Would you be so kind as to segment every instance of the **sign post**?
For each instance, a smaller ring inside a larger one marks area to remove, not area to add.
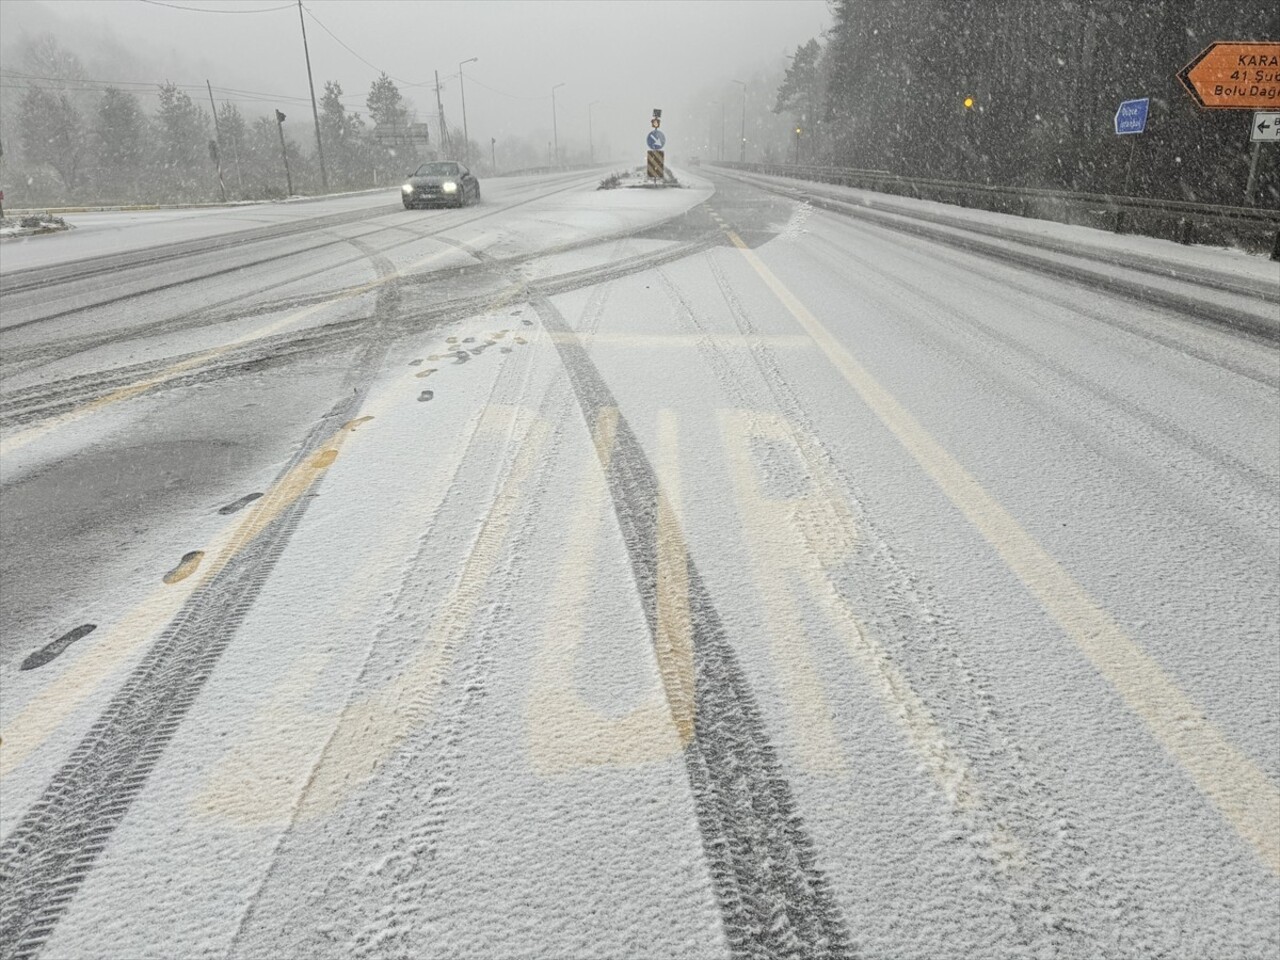
[[[1134,135],[1126,163],[1124,182],[1122,194],[1128,196],[1132,169],[1138,140],[1136,135],[1144,133],[1149,110],[1149,97],[1125,101],[1119,105],[1114,118],[1114,128],[1117,136]]]
[[[1254,190],[1256,179],[1256,174],[1262,143],[1280,141],[1280,112],[1268,112],[1260,111],[1253,114],[1250,130],[1250,139],[1252,143],[1251,158],[1245,193],[1245,204],[1250,206],[1254,205]]]
[[[665,172],[664,157],[664,150],[666,143],[666,134],[660,129],[661,123],[661,110],[655,108],[651,122],[651,129],[646,138],[647,153],[646,160],[646,171],[649,179],[663,181]]]

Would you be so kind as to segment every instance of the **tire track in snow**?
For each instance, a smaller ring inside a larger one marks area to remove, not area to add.
[[[0,847],[0,883],[7,893],[0,907],[0,959],[21,960],[37,956],[151,774],[253,604],[305,512],[314,490],[363,403],[388,346],[385,320],[396,315],[400,293],[392,283],[380,286],[374,314],[378,321],[354,363],[345,383],[353,388],[314,427],[279,476],[272,492],[247,516],[217,570],[189,598],[130,675],[39,798]],[[389,276],[396,269],[387,258],[364,247],[380,276]],[[335,433],[334,424],[348,424]]]
[[[839,498],[830,513],[847,504],[857,536],[856,553],[835,564],[814,556],[803,572],[816,596],[825,596],[855,664],[880,692],[887,711],[898,718],[923,768],[929,772],[956,823],[955,839],[971,847],[974,872],[1002,904],[1021,941],[1036,950],[1062,944],[1081,945],[1081,931],[1107,929],[1099,915],[1080,922],[1098,900],[1101,878],[1088,872],[1072,824],[1080,812],[1063,808],[1060,791],[1050,792],[1042,772],[1054,767],[1034,754],[1001,717],[993,696],[964,657],[954,624],[915,574],[908,570],[864,507],[856,485],[818,437],[811,417],[766,346],[727,354],[718,348],[685,295],[663,270],[658,275],[681,323],[705,337],[703,356],[732,403],[746,412],[758,407],[758,397],[745,386],[757,381],[790,427],[800,460],[809,463],[811,478],[829,474],[838,490],[818,485],[818,498]],[[758,331],[714,254],[705,258],[737,330],[746,337]],[[753,434],[768,432],[766,415],[764,432],[744,421],[736,426]]]
[[[617,415],[612,454],[607,459],[598,451],[655,649],[675,728],[686,743],[684,756],[706,857],[711,869],[727,938],[735,957],[847,957],[854,953],[849,933],[815,861],[814,850],[763,725],[755,700],[698,570],[686,550],[680,558],[686,575],[690,635],[686,652],[671,641],[659,612],[660,567],[669,562],[660,531],[663,495],[656,474],[626,419]],[[619,406],[574,331],[546,297],[536,292],[530,300],[549,330],[589,430]]]

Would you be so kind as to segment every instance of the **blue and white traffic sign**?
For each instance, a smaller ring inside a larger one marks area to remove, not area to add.
[[[651,150],[663,150],[665,146],[666,138],[665,134],[659,129],[652,129],[647,136],[647,147]]]
[[[1149,97],[1121,102],[1114,119],[1115,131],[1116,135],[1139,134],[1144,132],[1149,109]]]

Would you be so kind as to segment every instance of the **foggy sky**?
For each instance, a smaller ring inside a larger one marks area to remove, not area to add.
[[[608,142],[615,153],[642,142],[651,108],[662,107],[670,149],[677,148],[704,96],[706,87],[746,75],[820,33],[831,22],[825,0],[329,0],[303,0],[310,11],[361,56],[399,80],[431,84],[433,70],[439,70],[449,125],[461,125],[457,62],[475,56],[480,60],[465,67],[467,116],[471,138],[481,143],[508,135],[551,136],[551,85],[565,83],[556,93],[561,144],[586,144],[588,102],[601,101],[593,110],[596,145]],[[7,54],[21,31],[53,30],[68,47],[81,55],[91,79],[196,82],[305,99],[306,77],[296,6],[268,14],[195,13],[129,0],[6,0],[0,4],[0,29]],[[376,73],[306,18],[318,97],[327,78],[342,82],[348,109],[365,113],[364,98]],[[167,0],[182,6],[244,11],[277,8],[289,0]],[[421,114],[435,109],[433,87],[401,86]],[[95,61],[85,56],[86,45],[117,49],[132,65]],[[310,121],[310,102],[282,102],[278,105],[301,123]],[[248,113],[264,113],[277,104],[247,98],[238,105]],[[98,76],[108,68],[128,76]],[[21,69],[7,56],[6,69]]]

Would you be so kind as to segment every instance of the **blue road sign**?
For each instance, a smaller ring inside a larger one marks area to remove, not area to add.
[[[1115,131],[1116,135],[1139,134],[1144,132],[1149,109],[1149,97],[1121,102],[1114,119]]]
[[[651,150],[663,150],[665,146],[666,138],[665,134],[659,129],[652,129],[647,136],[647,147]]]

